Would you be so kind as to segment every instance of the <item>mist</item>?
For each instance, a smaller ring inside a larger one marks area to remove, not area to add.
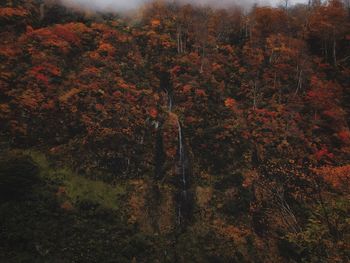
[[[106,12],[122,12],[134,10],[141,7],[145,4],[153,1],[151,0],[88,0],[60,0],[63,4],[69,7],[76,7],[86,9],[93,11]],[[214,8],[228,8],[234,6],[239,6],[246,9],[250,7],[254,4],[263,5],[270,5],[275,6],[281,3],[281,0],[177,0],[177,2],[184,4],[190,4],[202,6],[210,6]],[[290,0],[291,4],[295,3],[306,2],[302,0],[295,0],[291,2]],[[175,0],[167,0],[171,2]]]

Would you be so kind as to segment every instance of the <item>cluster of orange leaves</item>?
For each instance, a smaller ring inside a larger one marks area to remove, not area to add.
[[[230,109],[235,109],[236,103],[237,103],[235,99],[231,98],[227,98],[224,102],[225,106]]]
[[[7,19],[12,19],[14,17],[25,17],[29,14],[28,13],[24,8],[16,8],[7,7],[3,8],[0,8],[0,19],[9,20]]]
[[[344,165],[346,166],[341,166],[337,167],[327,166],[315,169],[314,168],[314,172],[321,177],[328,183],[334,187],[336,189],[340,190],[344,189],[345,191],[349,192],[350,186],[350,165]]]

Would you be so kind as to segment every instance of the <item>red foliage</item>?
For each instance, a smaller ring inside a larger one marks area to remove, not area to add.
[[[113,96],[117,98],[122,97],[123,93],[119,91],[115,91],[113,94]]]
[[[158,114],[158,110],[154,108],[150,108],[152,109],[148,109],[150,110],[148,111],[150,116],[153,118],[157,118]]]
[[[56,25],[52,30],[53,34],[66,41],[73,45],[78,45],[80,44],[80,40],[77,35],[73,32],[71,30],[68,26],[64,25]]]
[[[40,83],[40,82],[47,86],[49,85],[49,81],[48,77],[41,73],[37,73],[35,76],[36,80]]]
[[[57,67],[53,65],[46,63],[42,64],[44,65],[40,65],[32,68],[29,72],[29,74],[33,75],[38,81],[42,81],[45,85],[48,85],[49,81],[49,77],[60,77],[61,75],[61,70]]]
[[[334,158],[334,154],[329,152],[329,150],[325,147],[321,149],[315,153],[315,156],[317,160],[322,160],[320,159],[327,158],[332,159]]]
[[[348,130],[343,130],[339,132],[338,131],[338,136],[343,143],[346,144],[350,143],[350,131]]]
[[[103,111],[104,110],[104,106],[101,104],[96,104],[95,106],[96,110],[101,111]]]
[[[195,94],[200,97],[206,97],[207,95],[205,91],[201,89],[196,89]]]

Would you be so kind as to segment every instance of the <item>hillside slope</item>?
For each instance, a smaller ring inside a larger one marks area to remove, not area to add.
[[[64,8],[57,4],[31,0],[3,1],[0,5],[0,179],[1,197],[0,262],[347,262],[350,256],[349,203],[350,155],[350,16],[349,9],[340,1],[334,0],[310,6],[300,5],[289,8],[254,7],[248,14],[239,9],[220,10],[155,2],[142,9],[136,18],[112,14],[89,14]]]

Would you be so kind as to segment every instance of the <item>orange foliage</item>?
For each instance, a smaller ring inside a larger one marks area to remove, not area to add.
[[[152,27],[156,27],[160,26],[161,22],[159,19],[153,19],[151,22]]]
[[[62,209],[66,211],[70,211],[74,210],[74,207],[71,202],[67,201],[65,201],[62,205],[61,203],[61,207],[60,205],[61,209]]]
[[[43,104],[42,107],[42,109],[47,110],[51,110],[55,108],[55,102],[53,100],[49,100],[48,102]]]
[[[101,43],[98,49],[98,50],[100,53],[101,54],[107,54],[109,56],[114,56],[116,51],[114,47],[110,44],[106,43]]]
[[[46,63],[43,64],[35,67],[30,70],[29,73],[31,75],[40,83],[42,83],[47,86],[49,85],[49,78],[52,77],[57,77],[61,76],[61,70],[57,67],[53,65]]]
[[[6,7],[4,8],[0,8],[0,20],[9,20],[15,18],[22,18],[27,16],[28,14],[27,10],[23,8],[16,8]]]
[[[59,100],[64,103],[67,103],[69,99],[73,97],[80,92],[80,90],[76,88],[74,88],[70,90],[59,97]]]
[[[346,191],[347,192],[349,192],[350,188],[350,165],[346,165],[344,166],[334,167],[330,166],[326,166],[321,168],[315,169],[314,170],[315,172],[336,189],[342,189]]]
[[[286,14],[283,10],[267,7],[260,7],[255,9],[254,16],[255,20],[254,35],[256,35],[260,37],[267,37],[270,33],[280,32],[284,30],[284,26],[286,19],[287,19]]]
[[[188,85],[185,85],[183,88],[183,92],[185,93],[189,93],[192,89],[192,86]]]
[[[36,42],[46,48],[56,48],[62,52],[63,54],[67,54],[69,52],[70,48],[70,44],[62,38],[61,38],[54,33],[52,29],[48,28],[41,28],[43,29],[38,29],[33,31],[27,32],[27,35],[22,38],[22,41],[29,40]]]
[[[40,102],[41,104],[43,100],[44,102],[44,95],[36,91],[32,90],[26,90],[18,99],[21,105],[31,110],[35,110],[39,108]]]
[[[11,110],[8,104],[0,104],[0,118],[4,118],[8,117],[8,113],[9,114]]]
[[[236,105],[236,100],[232,98],[227,98],[224,103],[227,108],[234,109]]]
[[[54,34],[64,40],[71,44],[78,45],[80,42],[80,40],[76,34],[69,29],[70,28],[64,25],[56,25],[52,30],[53,34]]]
[[[17,48],[12,46],[2,46],[0,50],[0,57],[3,56],[8,58],[12,58],[20,54],[20,49]]]

